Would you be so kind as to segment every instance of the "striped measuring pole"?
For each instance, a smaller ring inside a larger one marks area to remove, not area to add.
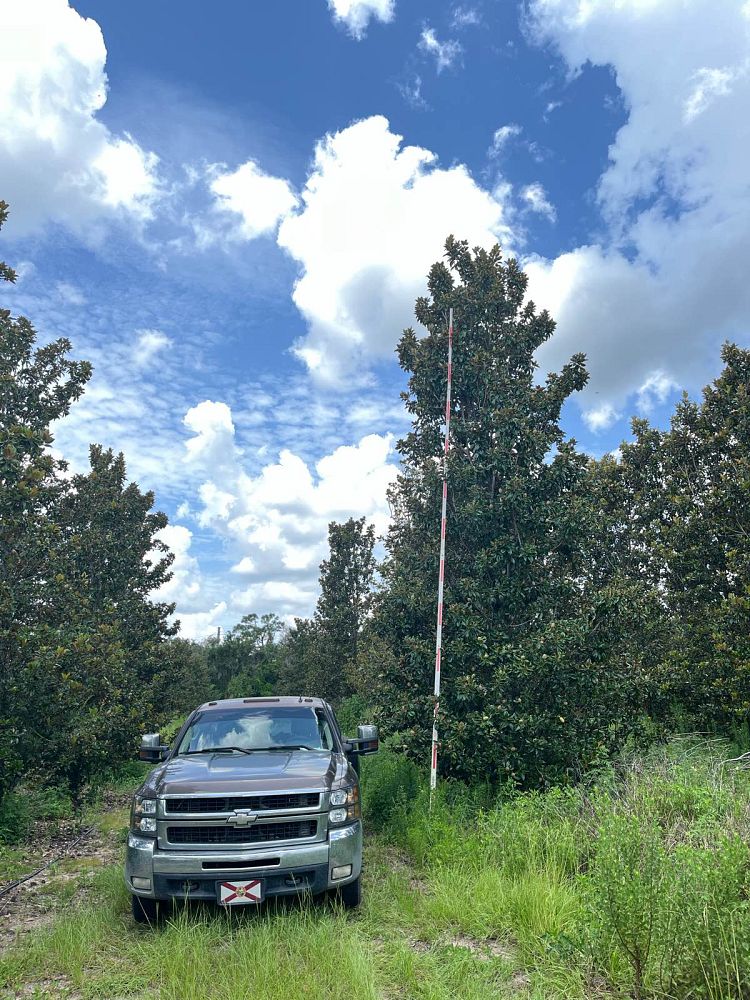
[[[436,787],[437,777],[438,733],[437,729],[441,683],[442,633],[446,531],[448,481],[448,456],[450,448],[450,428],[451,406],[453,327],[453,308],[449,312],[448,339],[447,384],[445,415],[445,433],[443,463],[441,527],[437,611],[436,646],[434,684],[434,707],[432,737],[430,779],[430,807],[432,804],[433,794]]]

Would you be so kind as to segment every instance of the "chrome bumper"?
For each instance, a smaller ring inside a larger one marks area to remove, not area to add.
[[[333,888],[352,881],[360,875],[362,856],[362,824],[358,821],[348,827],[328,830],[328,840],[296,846],[284,846],[264,845],[264,850],[200,853],[163,851],[158,849],[156,840],[130,833],[128,837],[125,870],[125,881],[130,892],[140,896],[155,898],[155,883],[165,884],[165,878],[188,880],[199,876],[204,880],[218,881],[230,877],[265,877],[292,870],[325,868],[327,875],[322,884],[322,888]],[[352,865],[352,872],[349,877],[332,881],[331,873],[332,868]],[[133,886],[132,878],[150,879],[151,890],[138,889]],[[254,866],[253,862],[267,860],[271,857],[280,859],[278,864]],[[226,868],[214,867],[224,861],[228,862]],[[211,862],[211,869],[207,871],[202,865]]]

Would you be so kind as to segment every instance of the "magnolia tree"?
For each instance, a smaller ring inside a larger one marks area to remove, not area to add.
[[[514,259],[503,260],[500,249],[470,251],[467,244],[448,238],[445,263],[435,263],[429,274],[429,296],[416,302],[416,317],[429,333],[421,338],[406,329],[398,347],[399,362],[410,378],[404,398],[413,423],[410,433],[399,443],[403,469],[390,494],[393,515],[376,618],[378,633],[387,640],[391,655],[384,658],[377,691],[381,724],[412,754],[427,761],[433,703],[432,693],[441,484],[442,425],[445,399],[448,311],[454,309],[455,327],[445,595],[443,687],[439,719],[441,770],[465,779],[509,779],[527,786],[566,777],[585,766],[628,732],[635,705],[628,633],[640,607],[620,584],[599,585],[592,579],[590,546],[596,517],[587,487],[587,460],[560,429],[561,406],[588,381],[584,355],[577,354],[559,372],[539,381],[534,352],[553,335],[554,321],[526,299],[527,279]]]

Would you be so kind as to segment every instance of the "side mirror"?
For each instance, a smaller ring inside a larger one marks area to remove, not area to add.
[[[351,752],[361,756],[376,753],[379,748],[379,736],[378,727],[374,725],[359,725],[357,731],[357,737],[347,741]]]
[[[139,756],[139,760],[151,763],[157,763],[164,759],[169,748],[165,745],[161,745],[161,738],[159,733],[142,735]]]

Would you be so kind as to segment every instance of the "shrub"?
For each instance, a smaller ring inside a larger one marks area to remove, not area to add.
[[[413,806],[423,780],[419,770],[413,762],[402,754],[397,753],[386,746],[381,746],[380,752],[373,756],[364,758],[362,762],[362,795],[363,811],[366,821],[377,831],[398,820],[402,820]]]

